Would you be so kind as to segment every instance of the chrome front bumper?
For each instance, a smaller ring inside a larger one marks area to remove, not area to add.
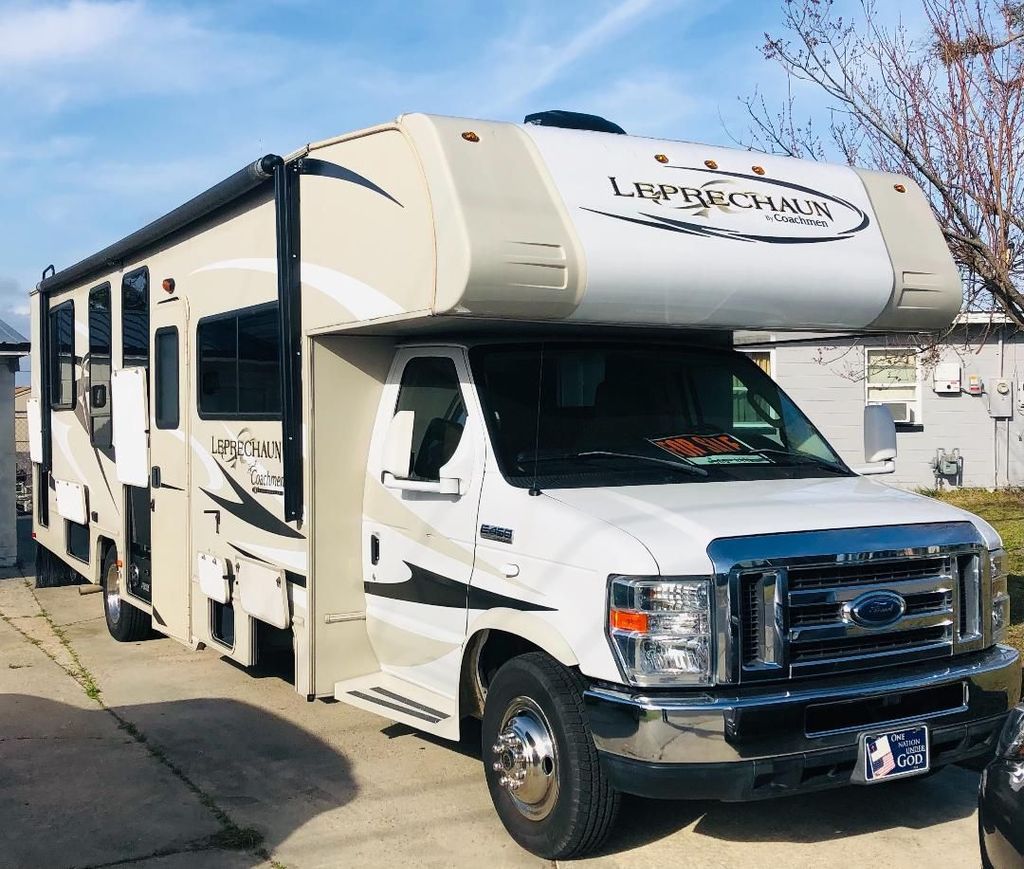
[[[932,768],[987,753],[1008,710],[1019,701],[1021,692],[1021,659],[1015,648],[999,646],[944,662],[900,667],[898,672],[862,673],[798,683],[670,695],[633,693],[626,689],[595,686],[584,692],[589,721],[603,763],[619,789],[643,795],[683,798],[749,799],[849,783],[857,755],[859,734],[912,722],[927,722],[931,734]]]

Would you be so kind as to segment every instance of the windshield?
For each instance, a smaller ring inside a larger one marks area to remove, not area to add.
[[[523,487],[586,487],[851,475],[850,471],[799,409],[757,365],[738,352],[655,344],[548,342],[477,347],[470,353],[473,369],[499,466],[509,483]]]

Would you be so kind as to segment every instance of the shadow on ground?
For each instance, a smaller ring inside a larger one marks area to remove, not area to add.
[[[873,786],[850,786],[822,792],[743,803],[656,800],[624,795],[616,828],[598,856],[622,853],[665,838],[690,825],[700,835],[732,842],[762,842],[821,843],[853,836],[878,833],[897,827],[921,829],[972,816],[977,804],[978,774],[954,765],[925,778],[899,781]],[[413,737],[480,760],[482,749],[479,721],[463,721],[463,739],[456,745],[397,723],[381,730],[390,738]]]
[[[154,855],[218,849],[232,867],[260,865],[263,856],[314,817],[348,803],[357,794],[347,761],[326,743],[264,709],[226,699],[187,700],[117,708],[114,715],[102,708],[85,709],[28,694],[7,694],[0,703],[0,838],[3,842],[0,866],[96,866]],[[146,740],[145,729],[118,723],[151,721],[155,716],[173,720],[176,734],[173,747]],[[252,829],[240,828],[231,821],[233,808],[245,806],[245,817],[258,819]],[[229,782],[228,786],[205,787],[206,781]]]

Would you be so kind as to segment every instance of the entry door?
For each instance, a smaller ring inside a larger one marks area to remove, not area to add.
[[[382,668],[448,695],[457,683],[457,669],[437,663],[459,647],[465,637],[468,591],[473,569],[477,514],[483,470],[480,417],[469,382],[464,354],[458,349],[411,348],[398,353],[386,388],[371,451],[371,473],[365,500],[364,559],[367,599],[367,628]],[[414,421],[410,482],[435,483],[442,477],[461,479],[462,492],[453,494],[389,487],[380,481],[385,431],[397,411],[413,411]]]
[[[189,432],[188,312],[186,299],[172,296],[153,305],[151,311],[152,345],[151,349],[150,442],[151,480],[152,600],[154,626],[162,632],[186,642],[190,642],[190,580],[188,494],[190,490]]]

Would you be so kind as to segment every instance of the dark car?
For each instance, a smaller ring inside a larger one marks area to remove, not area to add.
[[[982,774],[979,798],[979,832],[983,866],[998,869],[1013,867],[1024,867],[1024,703],[1012,711],[1001,734],[995,757]]]

